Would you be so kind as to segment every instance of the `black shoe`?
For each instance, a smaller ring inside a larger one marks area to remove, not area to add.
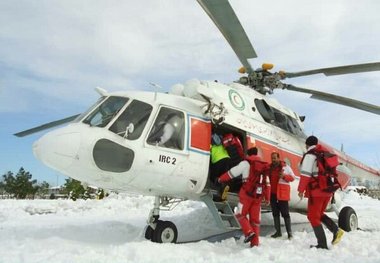
[[[246,236],[244,240],[244,243],[247,243],[251,241],[255,235],[255,234],[256,233],[252,232]]]
[[[292,233],[288,233],[288,238],[289,240],[293,239],[293,237]]]
[[[329,248],[324,246],[318,245],[310,245],[310,248],[324,249],[328,249]]]
[[[282,236],[282,234],[278,232],[276,232],[272,235],[270,236],[273,238],[277,238]]]
[[[213,201],[216,202],[222,202],[223,201],[221,197],[218,195],[213,195]]]

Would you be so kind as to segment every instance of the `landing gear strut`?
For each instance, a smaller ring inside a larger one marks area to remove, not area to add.
[[[148,220],[148,224],[145,229],[145,238],[153,242],[160,243],[176,243],[178,235],[178,231],[174,223],[170,221],[165,221],[159,220],[159,216],[160,206],[162,207],[161,210],[170,210],[174,208],[181,200],[175,200],[168,197],[164,197],[156,196],[155,199],[153,208],[150,212]]]

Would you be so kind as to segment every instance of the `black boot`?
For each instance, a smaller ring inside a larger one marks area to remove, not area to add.
[[[288,234],[288,239],[292,239],[293,238],[292,234],[291,225],[291,220],[289,216],[288,218],[284,218],[286,230]]]
[[[244,243],[247,243],[251,241],[255,235],[255,234],[256,233],[252,232],[246,236],[244,240]]]
[[[327,227],[330,232],[334,233],[338,232],[338,227],[332,219],[326,215],[324,215],[321,220],[323,224]]]
[[[317,239],[318,244],[315,247],[314,245],[310,246],[311,248],[314,247],[320,249],[328,249],[327,244],[325,233],[322,225],[318,225],[320,226],[313,227],[314,232]]]
[[[276,232],[272,235],[270,236],[273,238],[277,238],[282,236],[281,229],[280,221],[280,217],[278,216],[274,216],[274,225]]]

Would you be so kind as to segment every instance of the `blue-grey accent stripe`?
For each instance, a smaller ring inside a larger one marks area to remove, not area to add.
[[[195,149],[189,148],[188,149],[188,150],[194,152],[205,155],[210,155],[210,153],[208,152],[203,151]]]

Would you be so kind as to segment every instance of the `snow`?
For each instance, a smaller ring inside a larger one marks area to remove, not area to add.
[[[295,239],[287,240],[286,235],[279,239],[269,238],[273,231],[271,214],[262,214],[262,233],[260,247],[251,248],[240,239],[229,238],[219,242],[210,242],[205,240],[193,242],[185,242],[191,240],[197,240],[219,232],[206,206],[202,202],[188,201],[182,202],[172,211],[161,211],[161,219],[169,220],[175,223],[179,231],[179,244],[158,244],[145,240],[143,234],[149,212],[153,204],[153,197],[112,195],[102,200],[28,200],[0,200],[0,262],[140,262],[197,262],[293,262],[380,262],[380,219],[380,201],[366,196],[361,196],[355,192],[351,191],[343,195],[343,203],[354,208],[358,216],[360,230],[346,233],[340,243],[325,250],[310,249],[309,244],[316,244],[316,240],[305,215],[291,213]],[[332,239],[332,234],[326,230],[328,241]],[[336,218],[334,213],[328,214]]]

